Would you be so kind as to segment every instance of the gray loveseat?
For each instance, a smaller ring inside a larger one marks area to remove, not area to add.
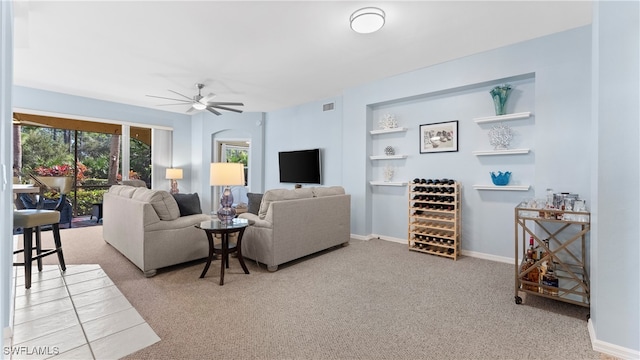
[[[239,217],[251,220],[255,223],[249,226],[244,233],[242,244],[242,253],[244,257],[266,264],[268,271],[276,271],[279,265],[338,245],[347,245],[350,239],[350,195],[345,194],[344,188],[337,186],[332,187],[317,187],[294,189],[276,189],[265,192],[262,198],[258,214],[246,213],[240,214]]]
[[[145,276],[150,277],[156,274],[157,269],[198,259],[208,257],[208,240],[205,232],[195,227],[198,223],[212,219],[209,215],[199,214],[180,216],[180,208],[172,195],[163,190],[153,190],[142,187],[135,187],[123,185],[114,185],[104,194],[103,203],[103,237],[105,241],[114,247],[144,272]]]

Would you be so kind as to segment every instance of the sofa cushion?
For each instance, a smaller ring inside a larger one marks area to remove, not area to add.
[[[312,189],[308,188],[301,188],[299,189],[275,189],[269,190],[263,195],[258,215],[260,219],[264,219],[268,210],[269,206],[273,201],[290,200],[301,199],[306,198],[310,198],[314,197]]]
[[[197,193],[189,194],[184,194],[179,193],[175,194],[172,194],[177,203],[180,212],[180,216],[186,216],[196,214],[201,214],[202,212],[199,197]]]
[[[136,188],[135,187],[120,185],[114,185],[110,187],[109,192],[116,195],[127,198],[131,198],[136,190]]]
[[[136,187],[147,187],[146,183],[142,180],[136,179],[132,179],[134,180],[124,180],[120,183],[122,183],[122,185],[126,185]]]
[[[333,186],[329,187],[313,187],[314,197],[330,196],[341,195],[345,194],[345,189],[341,186]]]
[[[162,190],[153,190],[140,187],[136,187],[132,199],[150,203],[161,220],[174,220],[180,217],[180,211],[177,203],[173,196],[166,191]]]
[[[259,211],[263,195],[262,193],[247,193],[248,201],[248,207],[247,212],[257,215]]]

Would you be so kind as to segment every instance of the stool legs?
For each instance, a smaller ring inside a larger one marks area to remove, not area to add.
[[[28,289],[31,287],[32,263],[32,252],[33,232],[33,228],[24,228],[23,233],[23,239],[24,259],[25,281],[25,288]],[[36,235],[39,236],[39,234]]]
[[[38,271],[42,271],[42,257],[52,253],[56,251],[62,272],[66,270],[66,266],[63,254],[61,241],[59,223],[51,224],[53,233],[55,248],[44,253],[43,252],[41,242],[41,230],[39,225],[33,228],[24,228],[23,237],[24,260],[25,280],[25,288],[28,289],[31,287],[32,277],[32,263],[34,259],[37,261]],[[33,236],[34,230],[36,237],[36,257],[33,256]]]
[[[66,267],[63,255],[61,240],[60,233],[59,225],[57,222],[56,224],[52,224],[54,240],[54,242],[56,249],[57,254],[61,268],[64,272],[66,269]]]
[[[42,254],[41,237],[41,230],[40,226],[37,226],[35,231],[36,239],[36,255],[37,261],[38,271],[42,271],[42,258],[39,256]]]

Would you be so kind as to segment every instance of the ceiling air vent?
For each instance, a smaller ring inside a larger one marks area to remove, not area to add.
[[[326,103],[328,104],[323,104],[323,111],[329,111],[334,109],[334,103]]]

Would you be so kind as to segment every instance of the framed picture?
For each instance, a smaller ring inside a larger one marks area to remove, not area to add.
[[[420,125],[420,129],[419,133],[420,139],[420,153],[451,152],[458,152],[458,121],[456,120],[452,121]]]

